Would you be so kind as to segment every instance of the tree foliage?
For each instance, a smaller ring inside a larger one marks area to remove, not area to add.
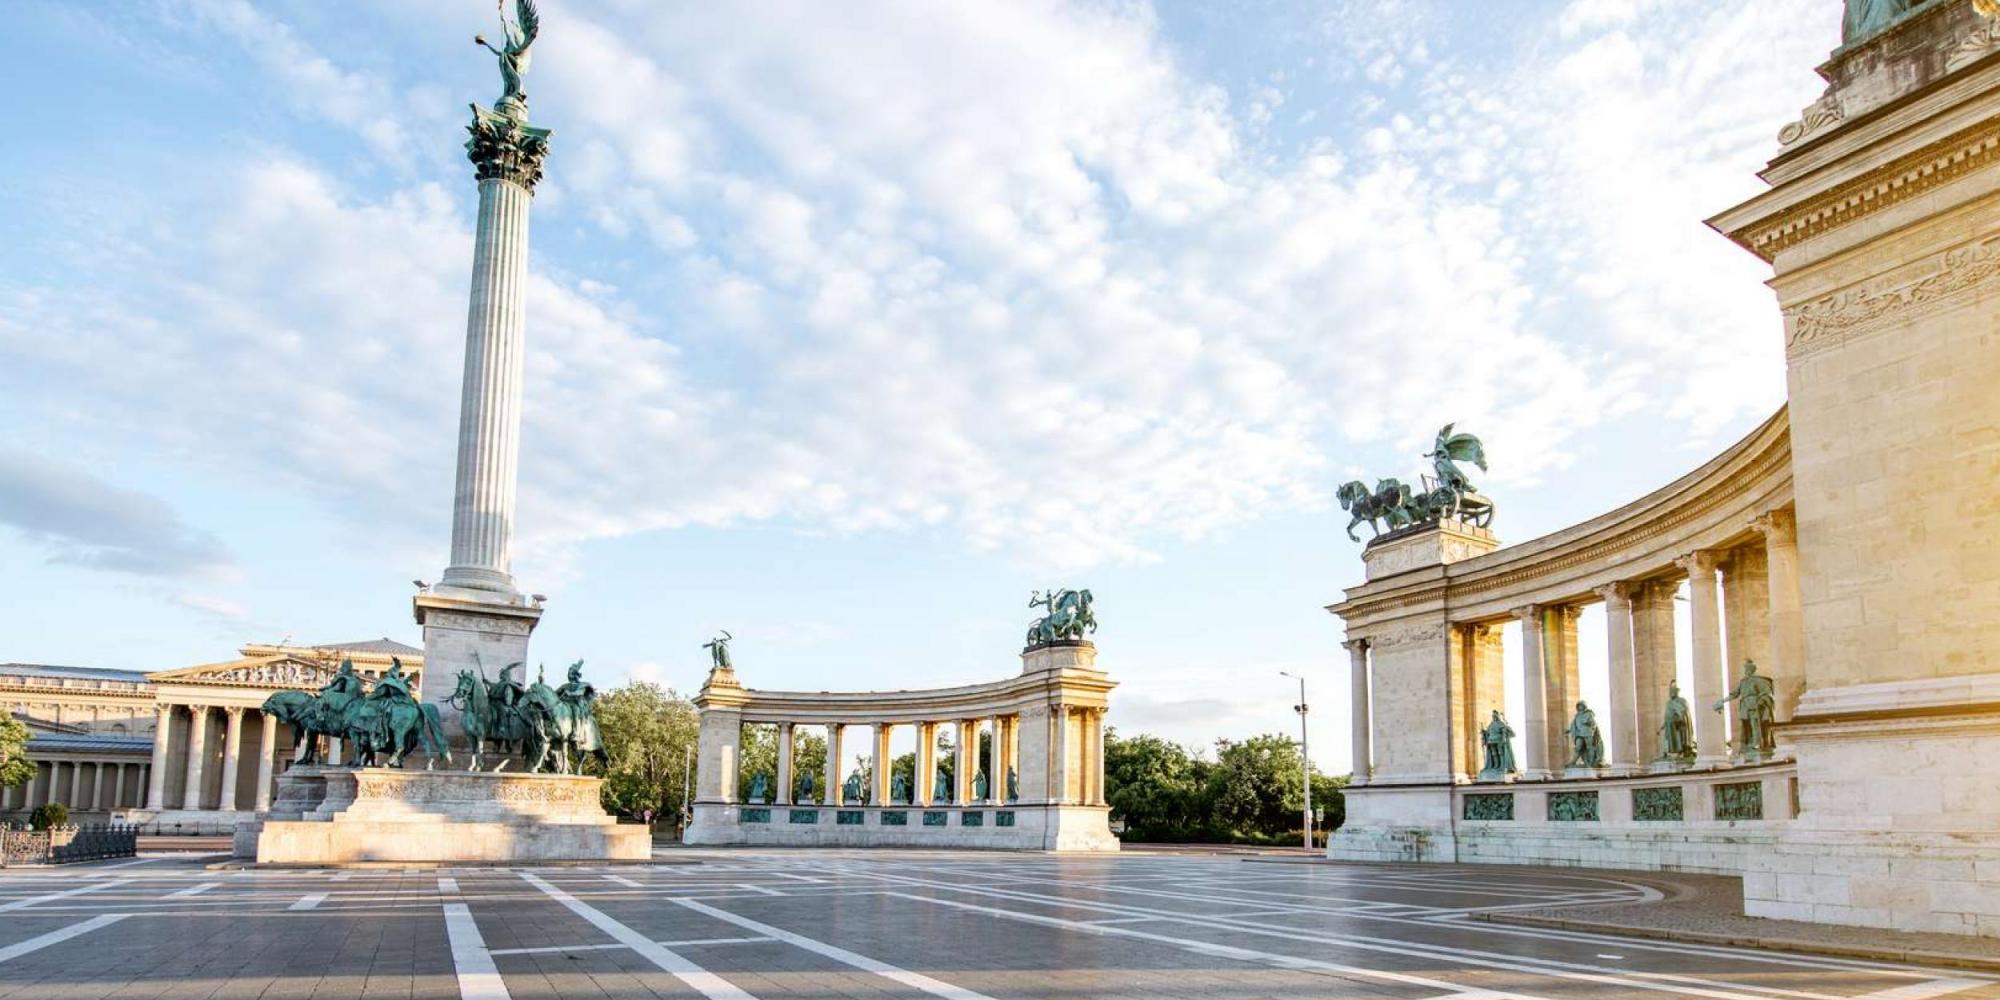
[[[1297,744],[1285,735],[1269,734],[1239,741],[1217,740],[1213,761],[1194,750],[1148,734],[1122,739],[1114,728],[1105,734],[1106,796],[1114,817],[1125,824],[1124,839],[1138,841],[1292,843],[1299,834],[1303,805],[1301,758]],[[1324,816],[1319,828],[1330,832],[1344,819],[1343,779],[1315,773],[1312,780],[1314,810]]]
[[[26,758],[26,745],[30,737],[30,732],[23,724],[11,718],[0,717],[0,788],[14,788],[27,783],[35,774],[35,765]]]
[[[635,817],[652,808],[656,817],[678,815],[684,807],[683,790],[692,787],[692,775],[687,773],[698,741],[698,715],[693,705],[674,691],[649,682],[632,682],[601,695],[596,702],[596,716],[609,760],[603,797],[608,810]]]

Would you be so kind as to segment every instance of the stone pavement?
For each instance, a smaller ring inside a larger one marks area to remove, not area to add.
[[[1602,873],[1483,867],[1250,863],[1242,858],[1165,855],[1128,857],[936,852],[661,850],[654,865],[286,871],[209,869],[202,860],[171,856],[0,874],[0,1000],[80,1000],[99,997],[454,998],[710,997],[1172,998],[1230,1000],[1270,997],[1595,997],[1681,994],[1733,1000],[1899,1000],[2000,998],[2000,977],[1968,971],[1481,923],[1479,914],[1665,899],[1659,888]]]

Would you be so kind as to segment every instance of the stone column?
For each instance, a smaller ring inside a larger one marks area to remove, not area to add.
[[[1551,774],[1550,737],[1554,729],[1549,716],[1546,653],[1544,646],[1544,609],[1540,606],[1530,605],[1512,610],[1518,621],[1523,642],[1522,657],[1523,716],[1520,727],[1523,753],[1521,764],[1523,778],[1546,778]]]
[[[1630,583],[1614,582],[1595,589],[1605,602],[1610,702],[1606,715],[1610,724],[1608,761],[1615,771],[1629,773],[1637,770],[1640,763],[1638,744],[1639,719],[1637,711],[1637,669],[1634,646],[1633,608]]]
[[[1371,772],[1371,727],[1368,643],[1365,638],[1354,638],[1343,643],[1350,656],[1351,752],[1352,760],[1350,785],[1355,786],[1366,785]]]
[[[261,713],[261,724],[257,783],[253,806],[258,813],[268,813],[273,793],[273,774],[277,741],[277,717],[268,713]]]
[[[830,806],[837,807],[843,804],[843,792],[841,774],[841,759],[843,752],[843,725],[830,723],[826,727],[827,755],[825,765],[825,791],[821,798],[822,802]]]
[[[199,810],[204,808],[204,776],[206,756],[206,730],[208,706],[200,705],[189,705],[191,719],[188,741],[188,751],[182,809],[187,810]]]
[[[996,805],[1004,804],[1006,774],[1004,724],[1003,717],[996,715],[990,719],[991,736],[987,751],[986,770],[988,777],[988,793],[986,801]]]
[[[1069,776],[1075,765],[1071,734],[1070,706],[1060,703],[1049,706],[1049,771],[1047,775],[1047,801],[1056,804],[1068,804],[1073,801],[1070,796]]]
[[[916,744],[912,780],[912,800],[915,805],[927,807],[933,803],[933,792],[935,780],[935,723],[919,721],[915,726]]]
[[[1796,544],[1796,522],[1792,508],[1779,508],[1759,516],[1753,523],[1764,539],[1768,596],[1768,664],[1760,662],[1760,671],[1772,677],[1775,697],[1774,715],[1778,722],[1790,721],[1804,689],[1804,630],[1798,571],[1799,560]]]
[[[69,777],[69,794],[67,802],[74,811],[81,811],[87,808],[84,804],[83,798],[84,780],[84,762],[76,761],[70,763],[71,771]]]
[[[1018,786],[1020,780],[1018,763],[1020,726],[1019,716],[1001,716],[1000,721],[1000,732],[1004,734],[1004,745],[999,754],[1001,768],[998,789],[995,793],[997,803],[1007,803],[1016,801],[1018,794],[1010,794],[1008,783],[1011,774],[1014,786]]]
[[[240,774],[240,762],[243,708],[239,706],[228,706],[224,708],[226,724],[223,773],[218,805],[218,810],[226,812],[234,812],[238,810],[237,793]]]
[[[1700,550],[1682,557],[1677,562],[1689,575],[1692,658],[1694,692],[1690,699],[1698,759],[1711,763],[1726,760],[1728,756],[1726,717],[1713,711],[1713,706],[1724,694],[1720,619],[1715,577],[1717,562],[1716,553],[1710,550]]]
[[[1739,668],[1745,660],[1755,661],[1762,670],[1770,664],[1768,644],[1770,631],[1768,607],[1769,590],[1765,548],[1761,543],[1731,548],[1720,562],[1722,606],[1722,614],[1725,624],[1724,663],[1732,669]]]
[[[106,765],[103,761],[93,765],[93,781],[90,799],[90,807],[92,811],[104,810],[108,808],[104,800],[105,786],[105,771]]]
[[[1674,603],[1679,584],[1677,580],[1650,580],[1635,586],[1632,592],[1635,667],[1637,672],[1636,713],[1639,721],[1637,751],[1639,764],[1648,765],[1659,759],[1661,753],[1659,728],[1663,719],[1668,690],[1677,675],[1677,646]]]
[[[511,547],[518,465],[530,203],[547,151],[547,130],[528,128],[525,106],[516,101],[500,112],[476,108],[468,154],[477,170],[479,197],[462,389],[450,562],[440,585],[512,596],[516,593],[511,571]]]
[[[1107,709],[1099,707],[1092,710],[1091,775],[1093,786],[1091,801],[1093,805],[1107,806],[1105,770],[1104,729],[1103,722]]]
[[[961,719],[956,722],[956,735],[954,749],[953,797],[955,805],[964,806],[971,802],[974,773],[977,766],[977,729],[972,720]]]
[[[123,763],[115,764],[112,779],[113,783],[111,793],[109,809],[116,810],[125,808],[125,799],[127,776],[129,765]]]
[[[164,785],[174,709],[168,704],[155,705],[156,725],[152,755],[148,774],[147,793],[145,808],[156,811],[166,809]]]
[[[869,805],[884,807],[890,805],[891,776],[890,771],[893,758],[889,748],[894,726],[886,723],[874,723],[872,727],[872,760]]]
[[[779,723],[777,734],[777,767],[775,796],[774,803],[782,807],[793,803],[794,738],[793,723]]]
[[[1578,622],[1582,609],[1574,605],[1556,605],[1547,609],[1543,639],[1544,652],[1550,670],[1549,681],[1550,685],[1546,699],[1549,717],[1550,759],[1552,768],[1561,768],[1568,762],[1570,745],[1565,731],[1575,711],[1575,704],[1582,699],[1580,674]]]

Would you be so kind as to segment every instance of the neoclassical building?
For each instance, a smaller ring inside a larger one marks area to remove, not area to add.
[[[1779,151],[1760,174],[1769,190],[1709,221],[1718,232],[1771,266],[1786,344],[1788,404],[1767,423],[1699,469],[1633,504],[1540,539],[1504,548],[1484,530],[1451,523],[1386,535],[1364,550],[1365,580],[1328,608],[1344,621],[1354,688],[1356,784],[1348,793],[1348,822],[1328,848],[1333,857],[1577,864],[1742,873],[1746,911],[1754,915],[2000,937],[2000,789],[1989,762],[2000,758],[2000,12],[1971,0],[1923,0],[1875,9],[1822,67],[1828,90],[1778,135]],[[1509,635],[1518,643],[1525,705],[1512,722],[1519,774],[1482,776],[1480,731],[1499,701]],[[1775,753],[1746,753],[1733,716],[1712,709],[1740,680],[1745,659],[1772,680]],[[1657,740],[1681,626],[1691,635],[1693,760],[1662,760]],[[1611,697],[1594,708],[1606,739],[1604,767],[1571,767],[1570,722],[1583,671],[1603,671]],[[1579,664],[1576,625],[1581,615],[1603,615],[1608,662]]]
[[[0,819],[21,820],[37,805],[60,801],[81,821],[122,819],[162,833],[227,833],[239,815],[268,808],[277,778],[296,752],[291,733],[259,710],[265,699],[279,690],[317,690],[347,657],[367,684],[400,657],[409,673],[421,675],[422,650],[386,639],[305,647],[249,644],[232,660],[156,672],[0,663],[0,709],[28,726],[32,734],[27,753],[38,769],[27,785],[0,793]]]

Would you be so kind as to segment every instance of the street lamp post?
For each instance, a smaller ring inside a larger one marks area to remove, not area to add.
[[[1313,847],[1313,829],[1314,823],[1311,786],[1311,769],[1307,731],[1307,717],[1308,709],[1304,677],[1280,670],[1281,675],[1298,680],[1300,692],[1299,702],[1294,706],[1294,711],[1299,715],[1301,730],[1301,748],[1302,780],[1304,793],[1303,812],[1304,846],[1309,852]]]

